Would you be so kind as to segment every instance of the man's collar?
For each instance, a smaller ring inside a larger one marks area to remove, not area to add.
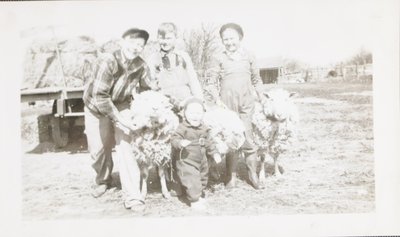
[[[125,56],[123,54],[121,49],[120,49],[116,51],[115,52],[114,54],[117,60],[121,67],[122,66],[123,68],[127,68],[128,65],[125,59]]]
[[[144,63],[143,59],[139,56],[138,56],[131,60],[127,60],[123,54],[121,49],[119,50],[118,50],[114,53],[118,63],[126,70],[131,70],[135,71],[139,69],[143,64]]]

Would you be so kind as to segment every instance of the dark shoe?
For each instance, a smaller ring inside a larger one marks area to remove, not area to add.
[[[205,211],[207,208],[206,202],[205,202],[204,199],[200,200],[199,200],[195,202],[192,202],[190,205],[192,210],[196,211],[201,212]]]
[[[252,170],[248,169],[248,179],[249,183],[253,188],[257,190],[260,189],[259,179],[256,173],[251,171]]]
[[[258,183],[251,183],[251,185],[254,189],[258,190],[262,188],[261,187]]]
[[[105,184],[101,184],[96,186],[95,186],[92,191],[92,196],[95,198],[97,198],[101,196],[107,191],[108,187],[109,186]]]
[[[146,207],[145,204],[137,204],[139,205],[135,205],[130,208],[131,211],[134,212],[142,212],[144,211]]]
[[[265,189],[265,185],[258,180],[259,179],[254,180],[254,177],[253,179],[249,179],[249,183],[253,188],[257,190],[264,189]]]
[[[126,201],[124,202],[124,206],[126,209],[130,209],[132,211],[136,212],[140,212],[144,210],[145,208],[145,203],[143,201],[137,200],[133,200],[128,202]]]
[[[171,190],[169,191],[171,196],[174,197],[178,197],[182,196],[183,192],[181,185],[178,183],[175,182],[171,184]]]

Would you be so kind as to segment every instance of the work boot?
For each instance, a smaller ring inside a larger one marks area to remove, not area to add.
[[[249,182],[252,187],[257,190],[262,188],[261,187],[261,186],[258,180],[257,174],[254,172],[250,170],[248,170]]]
[[[97,198],[101,196],[107,191],[108,187],[108,185],[106,184],[101,184],[99,185],[95,185],[97,186],[93,187],[92,193],[91,193],[94,198]]]
[[[179,197],[183,195],[183,193],[181,185],[178,183],[175,182],[171,184],[170,195],[173,197]]]
[[[134,212],[139,212],[144,211],[145,207],[145,205],[144,201],[138,200],[132,200],[130,201],[125,201],[124,203],[124,207],[127,209],[129,209]]]
[[[258,166],[257,156],[253,153],[254,154],[249,154],[246,158],[246,165],[248,173],[248,177],[250,185],[254,187],[252,188],[259,189],[260,189],[259,180],[257,174],[257,164]]]
[[[191,209],[197,211],[205,211],[206,209],[206,202],[204,200],[200,200],[199,198],[199,200],[195,202],[191,202]]]

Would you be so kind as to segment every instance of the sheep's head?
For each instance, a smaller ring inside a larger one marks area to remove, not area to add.
[[[291,118],[297,114],[297,110],[291,98],[297,94],[293,92],[291,93],[285,90],[281,89],[274,89],[263,93],[265,99],[262,101],[264,113],[268,116],[278,121],[284,121]]]
[[[148,128],[152,127],[153,123],[151,122],[153,122],[151,118],[145,116],[138,115],[136,116],[135,116],[131,119],[132,123],[132,127],[136,130],[143,129],[141,128],[148,127]]]
[[[230,140],[230,144],[229,142],[228,145],[231,149],[236,150],[237,150],[242,146],[245,141],[245,137],[244,134],[240,134],[235,132],[233,132],[232,137]]]

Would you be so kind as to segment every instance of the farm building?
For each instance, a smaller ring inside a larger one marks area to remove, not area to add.
[[[342,74],[343,78],[350,80],[353,79],[357,80],[361,80],[364,78],[372,78],[373,71],[372,64],[365,64],[363,65],[347,65],[342,68]]]
[[[284,60],[280,57],[276,57],[274,58],[266,58],[260,59],[257,61],[259,69],[260,69],[260,75],[262,80],[264,84],[271,83],[277,83],[285,77],[285,67]]]
[[[305,82],[306,73],[301,70],[294,70],[296,71],[291,70],[286,66],[289,61],[287,61],[279,56],[274,58],[267,58],[258,60],[258,66],[260,70],[260,75],[262,80],[264,84],[271,83],[301,83]]]

